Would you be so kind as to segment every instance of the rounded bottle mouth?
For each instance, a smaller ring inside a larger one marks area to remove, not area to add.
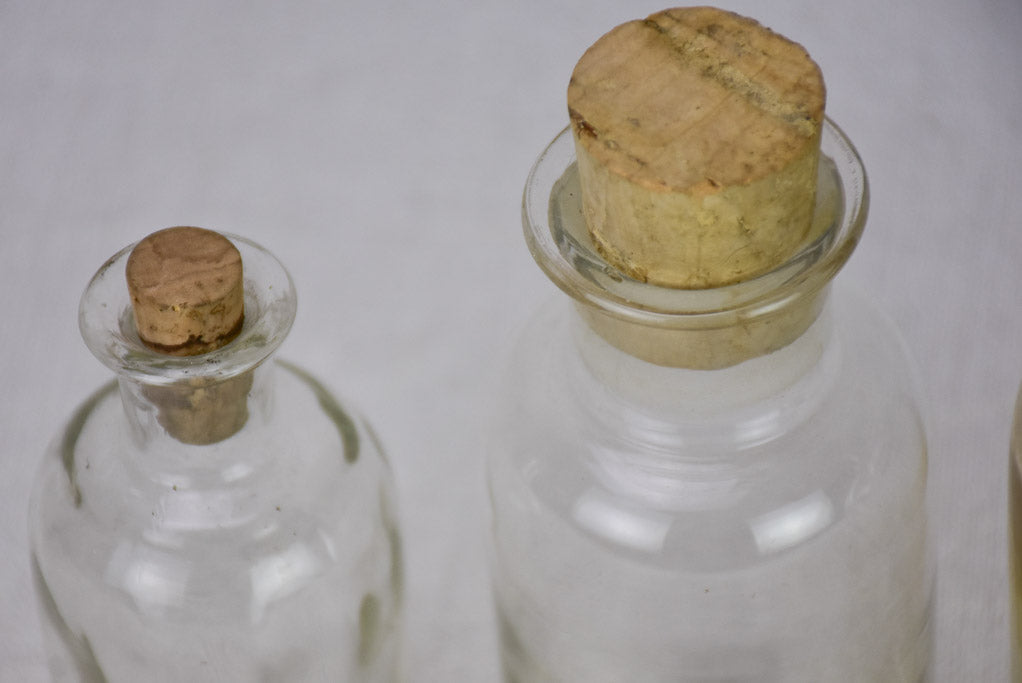
[[[775,310],[790,300],[817,294],[835,275],[851,255],[864,229],[868,206],[868,187],[863,164],[848,137],[829,119],[824,120],[814,218],[808,241],[791,258],[771,271],[738,283],[706,289],[675,289],[634,280],[611,266],[598,252],[589,235],[582,212],[573,138],[569,127],[564,129],[544,150],[528,176],[523,197],[523,224],[526,241],[536,262],[552,281],[578,302],[621,320],[661,328],[733,326],[736,313],[745,319]]]
[[[224,233],[241,253],[243,265],[245,312],[242,330],[231,342],[216,350],[193,356],[171,356],[151,349],[142,342],[137,331],[124,269],[135,244],[129,245],[110,258],[96,273],[84,291],[79,308],[79,327],[86,345],[101,362],[119,374],[150,385],[167,385],[199,379],[218,381],[233,377],[252,369],[264,361],[280,346],[293,324],[297,307],[296,291],[289,273],[275,257],[256,243],[242,237]]]

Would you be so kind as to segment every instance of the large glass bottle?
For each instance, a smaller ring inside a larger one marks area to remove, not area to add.
[[[90,283],[80,303],[80,327],[89,349],[118,376],[83,402],[45,457],[30,504],[32,556],[52,676],[59,681],[155,682],[246,681],[390,681],[397,680],[402,570],[391,475],[378,443],[368,426],[303,369],[271,358],[290,330],[297,305],[291,277],[274,257],[247,239],[231,237],[244,262],[244,325],[236,338],[221,348],[200,355],[176,357],[151,349],[140,341],[124,276],[131,246],[108,260]]]
[[[851,143],[829,120],[824,127],[812,242],[774,271],[745,282],[703,290],[669,289],[629,279],[611,268],[592,245],[581,213],[574,143],[567,129],[542,153],[526,184],[523,212],[526,241],[540,267],[568,297],[540,310],[517,347],[488,471],[493,520],[492,569],[506,679],[515,683],[882,682],[925,680],[930,646],[930,611],[933,577],[926,525],[926,442],[906,356],[891,325],[865,299],[830,282],[854,249],[866,220],[867,192],[863,167]]]

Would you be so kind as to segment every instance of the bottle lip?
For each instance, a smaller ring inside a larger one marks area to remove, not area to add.
[[[616,318],[661,327],[725,324],[716,318],[726,317],[731,325],[736,312],[753,316],[773,310],[790,300],[817,293],[832,279],[852,254],[863,232],[868,211],[868,185],[862,161],[850,140],[831,119],[825,118],[821,139],[820,180],[814,215],[813,240],[784,263],[769,272],[738,283],[704,289],[675,289],[637,281],[618,271],[600,256],[584,228],[577,177],[574,141],[569,126],[560,132],[541,154],[526,180],[522,209],[524,234],[529,248],[538,265],[556,285],[579,302]],[[821,191],[830,185],[834,191]]]
[[[166,385],[196,380],[221,381],[253,369],[275,352],[290,331],[297,311],[297,299],[293,281],[284,266],[271,254],[255,242],[241,236],[223,233],[238,249],[242,256],[245,306],[244,322],[241,332],[229,344],[208,353],[191,356],[172,356],[155,351],[142,343],[137,332],[125,274],[126,261],[136,244],[129,245],[112,256],[95,274],[84,291],[79,305],[79,327],[85,343],[96,358],[119,375],[152,385]]]

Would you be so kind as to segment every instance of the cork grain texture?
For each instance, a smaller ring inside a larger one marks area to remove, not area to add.
[[[153,350],[172,356],[195,356],[221,348],[237,336],[244,321],[243,267],[241,254],[231,241],[219,233],[201,228],[182,226],[156,231],[139,242],[129,256],[125,273],[137,328],[141,340]],[[248,417],[247,397],[253,383],[253,373],[249,371],[223,380],[202,376],[165,386],[158,385],[144,386],[141,393],[158,409],[157,419],[171,437],[185,444],[202,445],[216,443],[232,436],[246,424]]]
[[[216,232],[194,227],[175,227],[153,233],[138,243],[129,257],[126,273],[137,328],[142,341],[156,350],[172,355],[195,355],[216,349],[233,339],[241,329],[244,313],[243,271],[240,253],[229,240]]]
[[[669,287],[704,288],[734,283],[768,271],[788,259],[804,241],[811,225],[826,91],[820,70],[801,46],[747,18],[711,7],[670,9],[614,28],[585,52],[574,69],[568,88],[568,108],[575,140],[585,216],[595,244],[609,263],[633,278]]]

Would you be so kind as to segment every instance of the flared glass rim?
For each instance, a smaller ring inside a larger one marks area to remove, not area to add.
[[[142,343],[137,331],[125,274],[127,260],[137,243],[120,250],[99,268],[84,291],[79,305],[79,328],[86,345],[97,359],[118,374],[147,384],[166,385],[199,379],[218,381],[234,377],[259,365],[275,352],[289,332],[296,316],[297,300],[293,281],[283,264],[257,243],[238,235],[221,233],[237,247],[242,257],[245,309],[243,327],[237,337],[219,349],[194,356],[172,356],[154,350]]]
[[[835,217],[825,218],[819,192],[814,220],[826,219],[832,222],[820,236],[772,271],[738,283],[704,289],[675,289],[633,280],[604,261],[587,237],[569,236],[559,227],[553,200],[556,188],[576,162],[573,136],[569,126],[562,130],[541,154],[528,175],[523,195],[522,214],[525,239],[536,263],[557,286],[579,302],[615,317],[654,326],[669,327],[692,324],[694,317],[711,326],[713,317],[726,315],[730,321],[736,312],[751,316],[771,310],[791,299],[814,294],[827,285],[850,257],[863,233],[868,211],[868,184],[862,161],[850,140],[830,118],[825,119],[821,139],[821,173],[833,172],[839,195]]]

